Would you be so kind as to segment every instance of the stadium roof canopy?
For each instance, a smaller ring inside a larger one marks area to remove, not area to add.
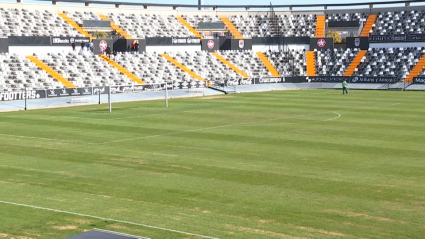
[[[35,0],[38,1],[43,1],[52,2],[54,5],[57,2],[76,3],[80,3],[88,6],[92,4],[107,5],[115,5],[115,7],[124,6],[143,6],[144,8],[153,7],[172,7],[173,9],[184,8],[205,8],[217,10],[218,9],[247,9],[245,10],[254,9],[270,9],[271,5],[206,5],[198,6],[200,5],[178,4],[147,3],[137,2],[113,1],[91,0]],[[365,6],[369,8],[374,8],[374,6],[390,5],[394,5],[394,7],[402,5],[409,6],[413,3],[425,3],[425,0],[396,0],[398,1],[379,2],[369,1],[371,2],[351,3],[320,4],[299,4],[277,5],[273,5],[273,8],[276,10],[283,8],[291,10],[297,9],[310,8],[326,9],[334,7],[355,7],[364,8]]]

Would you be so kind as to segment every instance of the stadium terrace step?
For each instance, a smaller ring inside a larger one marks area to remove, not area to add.
[[[224,17],[222,17],[220,18],[223,23],[224,23],[226,27],[231,33],[235,39],[243,39],[243,37],[238,30],[229,19],[230,18]]]
[[[178,67],[179,68],[183,71],[187,73],[194,78],[200,81],[201,81],[205,80],[200,76],[198,75],[194,72],[179,62],[167,54],[161,54],[162,58],[163,57],[171,63]]]
[[[65,21],[70,25],[73,27],[79,32],[86,37],[89,37],[91,41],[92,39],[92,35],[87,32],[82,28],[75,22],[69,17],[64,13],[59,13],[58,15]]]
[[[262,52],[256,52],[257,55],[263,63],[264,65],[272,75],[272,76],[276,77],[280,77],[280,75],[276,69],[272,64],[265,54]]]
[[[367,20],[364,26],[363,27],[362,31],[360,35],[360,37],[368,37],[371,30],[372,30],[373,24],[374,24],[377,17],[377,15],[369,15]]]
[[[316,23],[316,30],[315,37],[318,38],[324,38],[325,36],[325,23],[326,17],[324,16],[317,16]]]
[[[58,81],[62,83],[65,87],[70,88],[76,88],[76,86],[72,83],[70,82],[57,72],[48,66],[36,57],[34,56],[26,56],[26,58],[35,64],[40,68],[46,72]]]
[[[112,29],[114,30],[120,35],[126,39],[134,39],[134,37],[133,37],[124,30],[117,25],[111,20],[106,16],[102,14],[99,14],[99,16],[102,20],[109,21],[110,21]]]
[[[176,17],[176,19],[198,38],[203,39],[202,35],[191,26],[186,20],[181,17]]]
[[[104,55],[100,55],[101,60],[102,59],[109,64],[115,68],[130,79],[131,79],[135,82],[139,84],[144,84],[144,82],[129,71],[114,61],[108,57]]]
[[[361,61],[366,54],[367,52],[367,50],[362,50],[360,51],[359,51],[355,58],[354,58],[349,66],[346,70],[344,74],[344,76],[352,76],[352,75],[357,67],[358,67],[361,62]]]
[[[404,80],[404,82],[413,82],[413,78],[418,76],[421,73],[425,66],[425,53],[413,68]]]
[[[307,71],[307,76],[316,76],[316,65],[315,60],[316,62],[315,52],[313,51],[306,51],[306,55]]]
[[[245,78],[250,78],[250,76],[249,76],[244,72],[230,62],[220,55],[217,53],[215,52],[211,54],[214,56],[224,64],[231,68],[233,70],[240,75]]]

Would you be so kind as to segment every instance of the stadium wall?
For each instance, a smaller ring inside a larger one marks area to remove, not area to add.
[[[371,43],[369,44],[369,48],[398,48],[415,47],[425,47],[425,42],[417,42],[401,43],[397,43],[391,42],[393,43]]]
[[[0,53],[5,53],[9,52],[9,47],[8,38],[0,38]]]
[[[201,51],[201,46],[200,44],[198,45],[179,46],[163,46],[165,45],[157,46],[146,46],[146,52],[154,52],[158,53],[169,52],[190,52]]]

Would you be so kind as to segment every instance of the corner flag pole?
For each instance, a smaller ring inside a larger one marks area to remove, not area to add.
[[[25,100],[25,110],[27,110],[27,89],[25,85],[25,98],[24,96]]]
[[[109,113],[113,112],[112,111],[111,98],[111,87],[109,84],[108,91],[108,97],[109,109]]]
[[[165,83],[165,103],[167,109],[168,107],[168,85],[169,84]]]

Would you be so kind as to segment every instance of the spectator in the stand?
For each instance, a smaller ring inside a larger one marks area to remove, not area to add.
[[[117,51],[115,49],[113,50],[114,60],[115,60],[117,55]]]
[[[94,45],[93,40],[91,40],[89,45],[91,53],[95,54],[94,53]]]
[[[131,51],[134,52],[135,50],[135,43],[133,40],[133,43],[131,45]]]
[[[76,46],[74,42],[70,45],[72,46],[72,51],[75,52],[76,50]]]
[[[108,46],[105,51],[106,55],[110,58],[111,57],[111,53],[112,51],[110,46]]]
[[[129,44],[127,47],[127,52],[130,52],[131,50],[131,48]]]
[[[79,52],[79,54],[84,54],[84,52],[85,44],[83,43],[81,43],[81,48]]]
[[[134,44],[135,44],[135,52],[139,52],[139,43],[137,39]]]

